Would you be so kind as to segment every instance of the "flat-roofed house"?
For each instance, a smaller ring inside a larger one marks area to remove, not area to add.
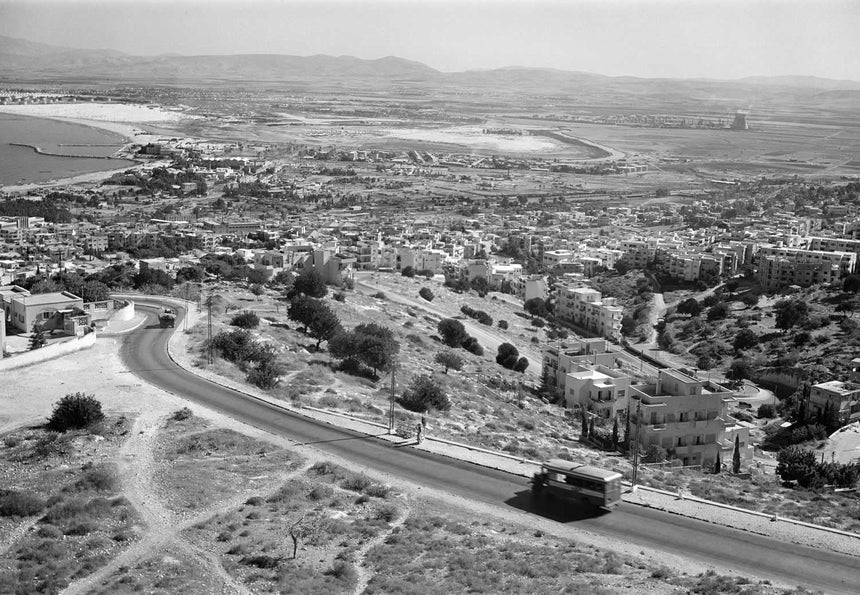
[[[74,313],[83,313],[83,299],[69,292],[57,292],[11,297],[11,321],[13,326],[24,332],[30,332],[36,322],[43,323],[47,331],[56,328],[64,328],[64,322],[67,317],[80,315]]]

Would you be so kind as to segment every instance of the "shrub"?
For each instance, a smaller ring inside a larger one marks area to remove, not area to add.
[[[528,368],[529,364],[529,360],[525,357],[520,357],[515,364],[512,369],[517,372],[524,373],[527,368]]]
[[[441,387],[429,376],[423,375],[415,378],[410,386],[398,400],[398,401],[405,409],[416,412],[423,413],[432,409],[436,409],[442,411],[447,411],[451,406],[450,401]]]
[[[372,295],[373,298],[381,300],[386,300],[387,298],[386,294],[384,292],[380,291]]]
[[[273,569],[278,567],[280,563],[280,559],[272,556],[264,555],[256,555],[252,556],[245,556],[239,560],[240,564],[256,567],[262,569]]]
[[[461,312],[466,315],[476,320],[480,323],[488,326],[492,326],[493,322],[492,318],[486,312],[474,309],[467,305],[463,305],[461,308]]]
[[[25,491],[0,489],[0,517],[10,517],[17,516],[22,517],[34,515],[42,511],[45,506],[45,501],[37,495],[31,492]]]
[[[340,484],[340,487],[344,489],[356,492],[363,492],[373,484],[370,478],[362,474],[352,474],[343,479]]]
[[[765,404],[760,405],[757,411],[757,417],[764,419],[770,419],[774,418],[776,413],[774,405],[767,403],[763,403]]]
[[[497,354],[495,359],[497,364],[501,365],[506,368],[511,369],[516,365],[519,353],[516,347],[509,343],[503,343],[498,346]]]
[[[346,294],[343,292],[337,292],[333,295],[333,299],[334,299],[339,302],[345,302],[346,298]]]
[[[497,323],[498,328],[503,330],[507,330],[509,327],[508,321],[504,320],[499,320]]]
[[[419,296],[429,302],[434,299],[434,294],[430,289],[426,287],[422,287],[419,291]]]
[[[260,320],[257,314],[249,311],[245,311],[233,317],[230,323],[230,325],[246,329],[256,328],[259,324]]]
[[[171,419],[175,421],[183,421],[188,419],[193,416],[193,412],[188,407],[184,407],[172,413]]]
[[[469,335],[463,342],[461,346],[466,350],[473,354],[478,356],[482,356],[484,352],[482,346],[478,343],[477,339]]]
[[[273,360],[262,362],[257,366],[249,370],[246,376],[246,381],[255,386],[264,390],[268,390],[274,387],[277,383],[283,371],[280,365]]]
[[[709,308],[707,315],[707,320],[710,321],[720,320],[726,318],[729,313],[729,309],[727,305],[723,302],[719,302]]]
[[[341,560],[335,560],[331,568],[325,571],[324,574],[335,578],[344,583],[351,584],[357,580],[357,573],[354,567],[350,564]]]
[[[55,431],[64,432],[70,429],[86,428],[104,419],[101,403],[92,395],[87,395],[81,392],[68,394],[55,404],[53,411],[48,423],[48,428]]]
[[[659,446],[655,444],[651,444],[647,449],[644,456],[644,461],[647,463],[660,463],[665,461],[667,456],[666,450]]]
[[[73,484],[73,491],[99,491],[112,492],[117,489],[119,482],[116,470],[112,466],[106,465],[99,465],[86,470],[82,476]]]
[[[407,277],[411,277],[409,278],[415,277],[415,270],[413,266],[405,266],[401,271],[402,276]]]

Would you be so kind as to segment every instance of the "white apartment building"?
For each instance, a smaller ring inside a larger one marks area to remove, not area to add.
[[[809,250],[797,248],[780,247],[771,245],[763,245],[759,251],[758,281],[765,290],[774,290],[787,285],[798,285],[803,287],[819,283],[833,283],[856,270],[857,254],[853,252]]]
[[[670,457],[680,459],[684,465],[714,465],[719,451],[722,462],[730,462],[733,453],[735,436],[739,436],[741,461],[750,461],[753,451],[749,435],[749,427],[741,424],[728,414],[728,407],[734,400],[729,390],[713,382],[700,380],[681,371],[672,369],[660,370],[656,384],[636,384],[631,386],[630,414],[632,423],[638,425],[638,441],[643,449],[655,444],[665,449]]]
[[[563,249],[553,250],[544,251],[542,261],[543,266],[548,269],[550,269],[560,264],[561,262],[574,260],[576,255],[574,251]]]
[[[396,256],[397,260],[394,268],[399,271],[411,265],[416,272],[425,270],[429,270],[436,274],[442,272],[443,265],[448,255],[443,250],[424,248],[397,247]]]
[[[588,364],[595,365],[614,366],[616,362],[614,353],[608,351],[608,344],[606,340],[601,338],[586,338],[571,342],[566,342],[556,347],[549,347],[543,350],[542,367],[542,375],[547,386],[551,388],[557,388],[561,394],[565,392],[568,373],[575,370],[579,366]]]
[[[809,398],[809,414],[818,416],[823,413],[828,403],[835,409],[840,423],[844,425],[860,419],[860,358],[856,358],[851,361],[852,369],[849,382],[834,380],[813,385],[810,389]]]
[[[617,298],[602,298],[600,291],[587,287],[573,287],[559,284],[555,312],[556,316],[573,324],[591,331],[601,336],[615,340],[621,340],[621,320],[623,316],[623,308],[617,305]]]
[[[571,408],[578,405],[605,418],[612,418],[617,417],[627,410],[630,391],[631,378],[622,372],[602,365],[593,366],[574,364],[574,370],[566,375],[564,394],[566,407]]]
[[[548,296],[548,287],[545,276],[539,275],[521,275],[514,278],[512,284],[516,296],[525,303],[531,299],[538,298],[546,300]]]

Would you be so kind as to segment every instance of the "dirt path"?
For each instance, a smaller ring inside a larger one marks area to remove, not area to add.
[[[129,438],[119,451],[119,472],[125,496],[139,513],[145,525],[140,540],[94,573],[70,585],[63,591],[64,595],[75,595],[89,592],[99,586],[122,567],[132,567],[137,563],[170,545],[177,546],[203,567],[208,572],[220,578],[223,584],[222,593],[248,595],[250,591],[226,572],[216,555],[186,541],[181,534],[186,529],[239,506],[247,499],[249,493],[242,493],[208,508],[189,518],[182,520],[164,504],[154,489],[156,464],[154,457],[154,446],[165,415],[160,412],[143,412],[136,420]],[[294,471],[280,475],[266,491],[273,493],[289,479],[306,471],[313,464],[309,462]]]
[[[406,506],[401,515],[390,526],[388,530],[382,533],[366,543],[355,553],[355,559],[354,566],[357,572],[357,576],[356,585],[353,591],[353,595],[361,595],[365,590],[372,576],[365,568],[366,564],[365,559],[368,552],[375,547],[383,543],[391,534],[394,530],[403,525],[410,513],[410,509]]]

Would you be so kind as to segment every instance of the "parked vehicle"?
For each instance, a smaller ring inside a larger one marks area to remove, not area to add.
[[[540,471],[534,474],[532,481],[532,495],[539,500],[557,499],[561,500],[583,502],[593,506],[612,509],[621,501],[621,485],[622,475],[617,472],[559,459],[553,459],[542,463]]]
[[[175,326],[176,315],[174,311],[170,308],[164,307],[161,312],[159,316],[159,323],[162,328],[171,327],[171,328]]]

